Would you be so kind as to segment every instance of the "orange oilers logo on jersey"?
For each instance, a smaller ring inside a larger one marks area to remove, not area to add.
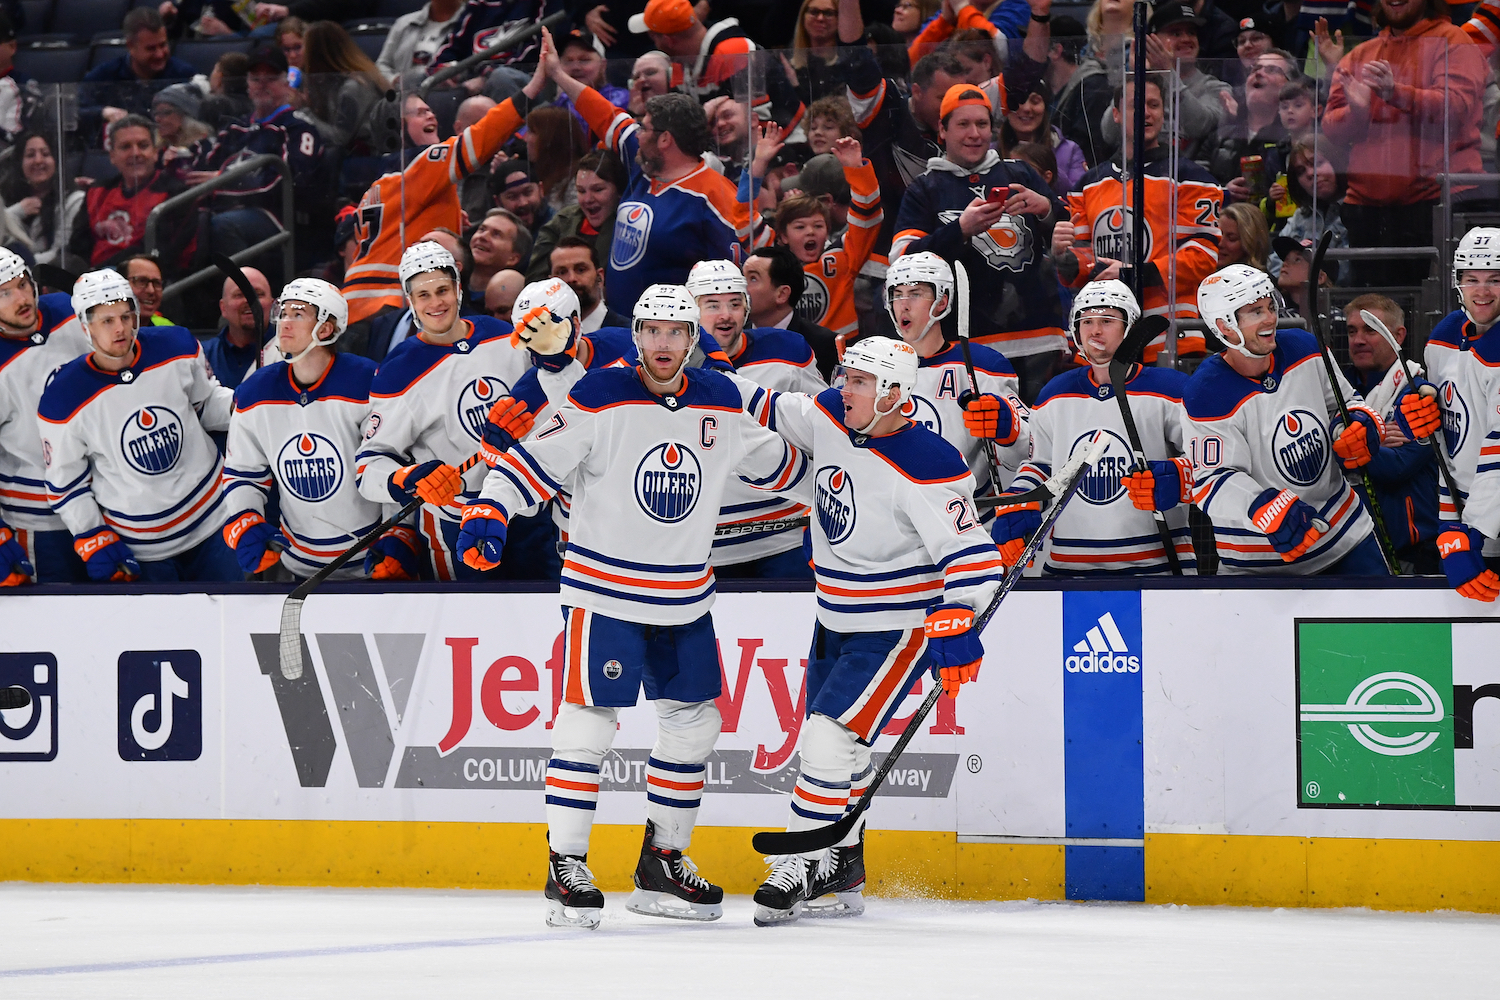
[[[971,245],[982,255],[988,265],[994,269],[1016,272],[1024,270],[1032,260],[1034,240],[1030,229],[1019,216],[1003,215],[991,227],[974,235],[970,240]],[[958,219],[962,212],[953,210],[945,210],[938,213],[938,220],[945,225]]]
[[[490,410],[496,400],[510,392],[509,388],[502,379],[489,376],[482,376],[469,382],[460,393],[457,410],[461,425],[467,434],[476,442],[482,441],[482,433]]]
[[[1128,444],[1121,436],[1112,430],[1101,429],[1097,432],[1103,435],[1106,445],[1104,453],[1080,478],[1078,496],[1087,503],[1098,506],[1110,504],[1126,493],[1121,479],[1129,472],[1132,465],[1132,454]],[[1091,446],[1096,432],[1089,431],[1076,438],[1069,451],[1070,458]]]
[[[132,413],[126,422],[121,434],[121,453],[132,468],[147,475],[158,475],[171,471],[181,455],[184,434],[182,422],[173,411],[163,406],[152,405]]]
[[[673,441],[653,447],[638,465],[635,476],[635,494],[640,507],[655,520],[668,523],[681,522],[694,512],[701,491],[702,471],[698,458],[687,446]]]
[[[921,396],[913,395],[902,405],[901,411],[902,415],[941,436],[942,432],[942,420],[939,412],[933,403]]]
[[[616,219],[610,258],[611,266],[619,270],[629,269],[639,263],[645,254],[654,217],[653,209],[649,204],[634,202],[620,204]]]
[[[277,465],[281,485],[296,498],[308,502],[324,501],[335,495],[344,478],[344,462],[336,445],[328,438],[312,432],[303,432],[289,439],[278,452]]]
[[[1094,220],[1092,234],[1095,256],[1124,261],[1151,259],[1153,248],[1153,235],[1149,223],[1143,230],[1145,243],[1144,252],[1138,257],[1132,255],[1130,244],[1134,234],[1133,211],[1127,208],[1112,208],[1099,214]]]
[[[1310,486],[1320,479],[1329,459],[1328,435],[1316,414],[1304,409],[1295,409],[1285,413],[1277,420],[1272,436],[1272,450],[1276,467],[1289,482],[1302,486]]]
[[[820,527],[830,545],[836,545],[848,539],[854,530],[856,515],[852,478],[846,470],[837,466],[824,466],[817,471],[815,481],[816,516]]]
[[[1466,403],[1452,380],[1443,383],[1439,388],[1441,407],[1444,442],[1449,458],[1455,458],[1463,446],[1470,423],[1469,414]]]

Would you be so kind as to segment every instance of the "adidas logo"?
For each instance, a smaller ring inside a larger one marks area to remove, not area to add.
[[[1139,672],[1141,667],[1140,658],[1129,654],[1128,646],[1111,614],[1107,612],[1087,632],[1085,638],[1072,646],[1075,654],[1065,658],[1066,672],[1103,673],[1116,673]]]

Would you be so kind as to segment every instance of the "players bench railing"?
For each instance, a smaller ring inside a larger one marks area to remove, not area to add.
[[[163,201],[152,209],[146,218],[144,248],[146,253],[154,255],[158,252],[158,230],[162,216],[186,205],[247,175],[268,167],[276,169],[281,175],[282,220],[294,219],[294,190],[290,168],[283,158],[272,154],[260,154],[228,167],[215,177],[187,189]],[[283,274],[289,276],[296,274],[293,231],[280,221],[280,232],[230,256],[235,263],[243,264],[266,252],[281,247]],[[213,266],[207,266],[165,287],[162,293],[163,302],[169,300],[223,273]]]

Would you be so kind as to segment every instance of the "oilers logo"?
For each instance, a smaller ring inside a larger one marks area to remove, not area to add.
[[[923,426],[937,434],[942,435],[942,418],[933,403],[921,396],[912,395],[902,407],[902,415]]]
[[[1329,442],[1326,430],[1316,415],[1304,409],[1295,409],[1285,413],[1277,420],[1272,437],[1272,452],[1276,466],[1288,482],[1301,486],[1310,486],[1320,478],[1329,460]]]
[[[1149,260],[1152,252],[1152,234],[1149,224],[1144,229],[1145,244],[1139,257],[1132,256],[1130,244],[1133,232],[1132,211],[1127,208],[1114,208],[1100,214],[1094,222],[1092,237],[1095,255],[1116,260]]]
[[[1079,498],[1092,505],[1101,506],[1110,504],[1126,493],[1121,480],[1130,470],[1133,464],[1133,457],[1127,441],[1113,431],[1104,428],[1103,433],[1107,446],[1100,458],[1081,478],[1078,491]],[[1070,447],[1069,457],[1089,448],[1095,432],[1089,431],[1079,436]]]
[[[121,434],[121,453],[132,468],[146,475],[158,475],[168,472],[174,467],[181,455],[184,433],[182,423],[175,413],[166,407],[153,405],[134,412],[127,420]]]
[[[818,523],[830,545],[836,545],[849,538],[855,526],[856,513],[852,478],[846,470],[836,466],[825,466],[818,470],[815,479],[815,510]]]
[[[489,376],[482,376],[469,382],[460,393],[457,409],[460,422],[464,430],[476,443],[480,442],[489,411],[497,399],[509,393],[509,388],[501,379]]]
[[[1449,458],[1455,458],[1463,446],[1470,423],[1467,406],[1462,396],[1457,390],[1455,383],[1450,380],[1443,383],[1439,389],[1439,398],[1441,407],[1444,443]]]
[[[655,446],[647,453],[638,466],[635,478],[635,495],[640,506],[649,516],[658,521],[672,523],[686,519],[695,509],[702,487],[701,465],[693,452],[684,445],[672,441]]]
[[[331,498],[339,488],[344,474],[344,462],[337,448],[330,439],[312,432],[304,432],[293,437],[284,444],[277,457],[278,478],[282,487],[298,499],[309,502],[319,502]]]
[[[970,243],[984,258],[987,264],[993,269],[1015,272],[1023,271],[1031,260],[1034,243],[1032,233],[1021,216],[1003,215],[988,229],[978,233],[970,239]],[[962,212],[947,210],[938,213],[939,221],[945,224],[958,219]]]
[[[643,203],[625,202],[618,207],[610,258],[610,263],[614,268],[622,270],[635,266],[644,256],[650,234],[654,214],[651,206]]]
[[[816,275],[807,274],[804,292],[794,308],[796,315],[810,322],[819,323],[825,315],[831,300],[830,292],[826,283]]]

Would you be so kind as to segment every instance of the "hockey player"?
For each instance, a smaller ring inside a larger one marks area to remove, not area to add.
[[[806,472],[806,458],[742,410],[738,386],[720,373],[686,368],[697,335],[699,311],[681,286],[651,286],[635,306],[633,329],[641,364],[593,371],[577,382],[552,423],[504,454],[485,482],[480,498],[465,508],[459,547],[469,565],[484,571],[499,561],[511,514],[548,500],[573,476],[574,515],[560,583],[566,633],[563,702],[553,725],[553,751],[546,780],[550,856],[546,892],[549,924],[595,927],[604,901],[586,864],[602,759],[614,740],[619,710],[635,704],[641,687],[656,706],[660,733],[647,764],[647,826],[629,910],[697,920],[721,916],[722,889],[703,879],[683,853],[689,845],[705,781],[705,764],[721,728],[714,700],[721,691],[721,676],[711,615],[716,580],[709,561],[725,480],[736,474],[766,491],[781,494],[799,489]]]
[[[843,385],[814,395],[778,394],[767,403],[762,418],[793,445],[815,456],[814,509],[811,532],[817,586],[817,619],[807,665],[806,717],[801,736],[801,772],[792,793],[788,829],[804,830],[838,821],[865,791],[872,777],[871,745],[894,714],[920,672],[933,666],[950,695],[976,676],[984,648],[970,628],[976,611],[986,606],[1002,580],[1002,560],[973,512],[973,477],[960,454],[930,430],[902,415],[918,377],[918,354],[908,343],[870,336],[848,348],[843,359]],[[763,926],[797,919],[806,901],[835,892],[838,912],[862,913],[863,823],[840,844],[816,855],[773,858],[771,874],[755,893],[756,923]]]
[[[370,413],[369,387],[377,369],[373,362],[355,354],[334,354],[333,345],[347,328],[348,306],[336,287],[320,279],[298,278],[286,285],[271,316],[282,361],[257,370],[236,391],[224,469],[226,518],[223,534],[246,574],[265,572],[279,560],[293,575],[306,579],[383,521],[382,506],[359,495],[352,472]],[[416,579],[422,546],[413,527],[394,528],[395,538],[380,540],[381,558],[371,555],[373,575],[356,565],[337,570],[333,578]],[[281,526],[266,523],[263,512],[273,485],[279,500]]]
[[[36,413],[42,390],[59,367],[90,351],[89,342],[75,318],[69,297],[61,293],[38,296],[36,285],[24,260],[9,250],[0,247],[0,587],[18,585],[34,578],[41,583],[83,582],[89,578],[72,545],[72,536],[48,502],[41,442],[36,430]]]
[[[802,337],[785,330],[770,328],[745,330],[749,315],[747,282],[731,261],[715,260],[695,264],[685,286],[696,302],[703,327],[723,350],[739,375],[769,392],[792,391],[816,394],[827,386],[817,372],[813,351]],[[811,574],[801,553],[801,531],[755,531],[756,524],[779,521],[806,513],[806,505],[793,497],[772,497],[735,480],[728,481],[714,545],[713,563],[717,574],[725,578],[807,578]]]
[[[918,376],[903,413],[943,438],[963,455],[977,481],[976,495],[990,495],[1007,487],[1027,455],[1029,412],[1020,399],[1016,371],[999,351],[979,344],[970,347],[978,393],[971,387],[961,345],[945,331],[942,321],[954,311],[954,275],[947,262],[931,251],[918,251],[897,257],[890,265],[885,278],[886,308],[902,340],[912,346],[920,358]],[[980,521],[988,526],[994,514],[985,510]],[[998,462],[992,471],[991,456]]]
[[[435,242],[420,242],[409,247],[401,257],[400,278],[420,333],[400,343],[382,362],[369,390],[373,411],[363,445],[356,456],[356,478],[360,492],[369,502],[404,504],[421,497],[418,527],[437,580],[472,579],[480,575],[456,556],[455,545],[463,506],[476,497],[484,470],[477,468],[461,479],[457,467],[479,449],[488,412],[497,399],[507,395],[530,364],[527,352],[512,347],[510,325],[486,316],[460,317],[460,273],[452,254]],[[403,541],[393,535],[373,545],[382,561],[388,557],[404,562]]]
[[[83,274],[73,288],[72,305],[93,351],[64,365],[42,393],[37,414],[49,501],[74,536],[74,547],[93,581],[239,581],[245,576],[219,532],[222,523],[221,459],[209,431],[227,431],[233,404],[233,391],[219,385],[210,373],[201,348],[189,331],[179,327],[154,327],[137,332],[138,308],[127,280],[106,268]]]
[[[1109,364],[1141,311],[1128,286],[1116,279],[1086,284],[1074,301],[1069,322],[1072,348],[1090,364],[1055,377],[1044,388],[1030,414],[1030,456],[1010,488],[1017,493],[1039,486],[1102,429],[1109,447],[1082,480],[1077,497],[1080,503],[1064,511],[1056,521],[1042,566],[1043,574],[1057,576],[1160,573],[1168,571],[1167,555],[1149,509],[1164,510],[1183,570],[1196,572],[1185,506],[1192,483],[1192,465],[1184,455],[1182,394],[1189,377],[1174,370],[1134,365],[1125,385],[1127,396],[1149,470],[1133,474],[1134,455],[1109,375]],[[997,517],[994,533],[1009,566],[1014,564],[1040,521],[1040,513],[1010,512]]]
[[[1384,437],[1383,420],[1359,399],[1342,375],[1337,375],[1353,422],[1342,427],[1315,337],[1303,330],[1276,330],[1277,302],[1269,275],[1245,265],[1231,265],[1203,280],[1198,293],[1198,310],[1228,348],[1202,362],[1183,390],[1194,478],[1193,500],[1213,521],[1222,574],[1335,574],[1380,576],[1388,572],[1364,503],[1343,474],[1369,463]]]

